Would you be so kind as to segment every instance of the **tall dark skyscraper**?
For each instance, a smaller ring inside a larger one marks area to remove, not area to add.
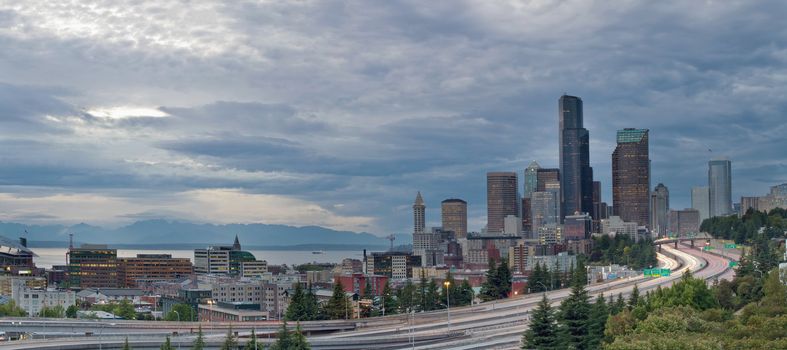
[[[572,215],[576,212],[592,213],[592,187],[593,177],[589,159],[589,131],[583,127],[583,115],[582,100],[574,96],[563,95],[559,100],[559,143],[561,198],[561,219],[567,215]]]
[[[710,217],[723,216],[732,214],[731,185],[731,162],[726,159],[709,160],[708,167],[709,206],[710,212]]]
[[[650,230],[654,233],[654,237],[663,237],[667,235],[669,227],[668,228],[669,208],[669,191],[667,187],[660,182],[655,188],[651,194],[651,223]]]
[[[650,168],[649,151],[648,130],[628,128],[617,131],[617,146],[612,155],[612,175],[614,215],[619,216],[626,222],[635,222],[640,226],[650,226]]]
[[[501,233],[504,229],[504,220],[506,216],[511,215],[519,217],[521,215],[519,208],[520,202],[518,190],[518,178],[516,172],[489,172],[487,175],[487,208],[488,214],[487,231],[491,233]]]

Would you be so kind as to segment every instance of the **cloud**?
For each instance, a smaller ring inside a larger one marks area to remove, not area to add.
[[[373,226],[377,233],[410,231],[410,205],[417,189],[427,198],[429,224],[439,225],[439,201],[455,196],[468,200],[473,229],[481,229],[485,213],[485,172],[495,170],[523,170],[533,159],[548,167],[557,166],[557,98],[565,92],[583,97],[586,127],[590,130],[592,167],[610,202],[610,161],[616,129],[631,127],[650,128],[653,183],[667,184],[674,207],[688,207],[690,186],[705,184],[707,160],[713,155],[726,154],[733,160],[734,196],[766,193],[767,187],[787,180],[784,157],[787,104],[787,26],[780,16],[787,8],[781,1],[727,3],[681,2],[526,1],[429,3],[408,1],[199,2],[159,1],[152,3],[109,1],[91,5],[74,2],[23,2],[0,6],[0,71],[4,72],[0,88],[0,190],[10,196],[2,200],[25,208],[14,216],[44,214],[67,220],[72,216],[105,221],[157,216],[176,217],[199,213],[209,218],[211,202],[221,203],[226,218],[296,224],[320,224],[348,227]],[[58,203],[70,198],[111,201],[111,211],[46,213],[47,203],[11,199],[45,196]],[[298,216],[266,204],[282,199],[310,215]],[[245,208],[227,203],[230,199],[265,208],[256,217]],[[187,198],[198,206],[170,202],[172,198]]]

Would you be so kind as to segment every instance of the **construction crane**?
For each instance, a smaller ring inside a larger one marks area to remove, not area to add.
[[[393,251],[393,243],[395,239],[395,236],[392,234],[387,236],[386,237],[384,237],[390,241],[390,251]]]

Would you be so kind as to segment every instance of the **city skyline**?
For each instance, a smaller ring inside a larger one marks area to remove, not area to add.
[[[786,4],[630,4],[518,5],[473,3],[455,5],[391,3],[386,5],[318,3],[219,6],[208,2],[188,9],[165,3],[155,8],[129,4],[107,5],[73,16],[74,7],[26,3],[0,8],[4,51],[0,66],[6,74],[0,81],[0,160],[0,220],[5,222],[121,225],[151,217],[200,222],[312,225],[384,235],[411,231],[413,194],[420,189],[427,200],[426,227],[440,226],[440,201],[453,197],[467,201],[468,231],[479,231],[486,223],[485,173],[496,171],[522,172],[534,160],[544,168],[560,168],[555,100],[565,93],[583,98],[585,127],[588,131],[593,179],[601,182],[602,200],[611,204],[611,162],[616,130],[629,127],[650,129],[651,183],[668,185],[673,209],[691,208],[691,187],[707,186],[707,161],[725,155],[732,161],[732,200],[766,193],[770,187],[787,181],[784,110],[787,99],[780,94],[785,72],[784,39],[766,23],[778,23]],[[568,17],[579,18],[556,30],[554,23]],[[690,20],[695,13],[707,14],[701,21]],[[100,10],[116,13],[110,20]],[[653,21],[636,21],[644,14]]]

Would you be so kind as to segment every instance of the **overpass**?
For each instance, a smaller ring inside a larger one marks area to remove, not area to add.
[[[675,237],[667,237],[654,240],[653,244],[657,246],[660,252],[662,244],[668,244],[673,243],[674,248],[678,249],[678,243],[683,242],[690,242],[690,247],[695,248],[695,241],[703,241],[708,245],[713,238],[706,233],[700,233],[698,234],[691,234],[683,236]]]

